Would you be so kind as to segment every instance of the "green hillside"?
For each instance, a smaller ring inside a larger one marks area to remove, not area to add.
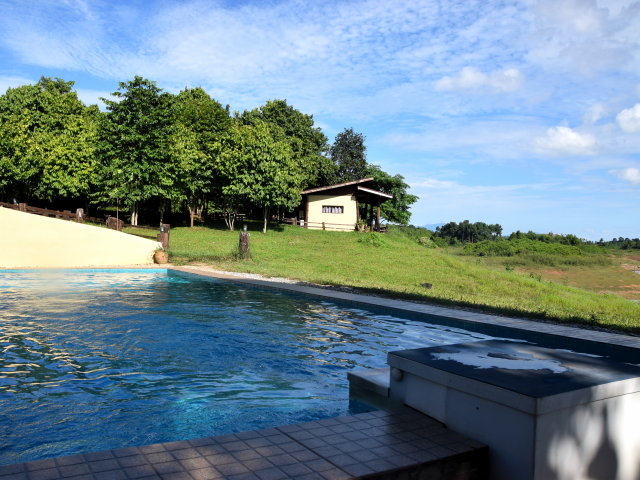
[[[175,264],[197,263],[210,265],[216,269],[290,278],[319,284],[355,287],[368,292],[514,315],[599,326],[640,333],[640,305],[612,294],[601,294],[563,285],[545,280],[539,275],[497,269],[450,253],[442,249],[426,248],[413,238],[397,230],[384,235],[305,230],[289,225],[265,234],[251,232],[251,260],[240,260],[235,256],[239,233],[201,227],[172,229],[171,234],[170,259]],[[432,284],[432,288],[425,288],[424,283]]]

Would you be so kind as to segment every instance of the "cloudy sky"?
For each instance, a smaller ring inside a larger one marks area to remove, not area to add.
[[[269,99],[281,98],[313,117],[330,139],[347,126],[367,136],[368,160],[389,172],[402,174],[420,200],[413,208],[412,223],[419,225],[465,220],[502,224],[506,232],[531,229],[538,232],[574,233],[590,239],[640,235],[640,0],[532,0],[514,1],[462,0],[228,1],[76,0],[0,0],[0,90],[37,81],[42,74],[75,81],[79,96],[89,104],[117,89],[117,82],[141,75],[156,81],[165,90],[177,92],[186,86],[201,86],[222,103],[236,110],[257,107]]]

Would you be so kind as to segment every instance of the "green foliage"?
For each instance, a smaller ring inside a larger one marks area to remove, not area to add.
[[[221,191],[224,196],[239,202],[245,200],[261,206],[263,210],[264,232],[266,232],[269,209],[273,207],[293,208],[300,203],[300,187],[303,176],[299,165],[293,158],[289,143],[281,139],[280,135],[272,136],[272,129],[279,128],[258,119],[254,125],[234,124],[228,134],[217,143],[214,149],[216,154],[216,172],[223,181]]]
[[[379,233],[375,232],[368,232],[359,236],[357,242],[370,246],[375,247],[383,247],[389,245],[385,240],[383,235]]]
[[[418,200],[417,196],[408,193],[409,185],[404,182],[404,177],[398,174],[393,176],[385,172],[378,165],[367,165],[365,176],[370,176],[374,178],[375,188],[385,193],[393,195],[393,198],[382,203],[381,208],[381,216],[389,222],[405,225],[408,225],[411,216],[410,207]]]
[[[366,177],[367,172],[366,149],[364,142],[365,138],[363,134],[354,132],[352,128],[346,128],[336,136],[335,140],[330,149],[330,157],[337,166],[337,182],[347,182],[361,179]]]
[[[450,222],[436,229],[435,235],[441,238],[448,239],[452,245],[457,241],[460,242],[477,242],[489,239],[496,239],[500,238],[502,231],[502,227],[498,224],[488,224],[481,222],[470,223],[467,219],[459,224],[455,222]]]
[[[53,201],[63,198],[84,199],[88,193],[94,178],[94,158],[96,127],[99,113],[96,107],[85,107],[72,89],[74,82],[42,77],[36,84],[10,89],[0,98],[0,195],[26,202],[37,200]]]
[[[158,197],[164,200],[176,198],[175,172],[171,163],[170,144],[172,140],[173,127],[172,106],[174,97],[163,91],[152,81],[136,76],[133,80],[119,83],[119,90],[112,94],[117,100],[102,99],[107,106],[107,113],[100,124],[100,168],[99,175],[102,179],[95,199],[112,203],[120,199],[132,212],[132,224],[136,224],[138,204],[153,197]],[[183,141],[189,141],[184,131]]]
[[[173,105],[174,116],[172,130],[169,140],[169,149],[171,169],[169,174],[173,180],[173,190],[170,196],[176,201],[184,201],[190,213],[190,225],[193,226],[194,215],[203,209],[208,199],[212,197],[219,198],[221,179],[214,175],[215,160],[213,150],[214,144],[226,134],[231,126],[231,121],[228,105],[225,109],[221,104],[213,99],[201,88],[182,90],[175,98]]]
[[[332,184],[336,182],[336,166],[326,155],[328,148],[328,140],[320,128],[314,126],[313,116],[304,114],[287,104],[286,100],[272,100],[257,109],[243,112],[239,117],[240,121],[246,125],[255,125],[257,121],[263,121],[278,126],[275,135],[280,135],[280,139],[285,140],[289,143],[294,161],[298,163],[303,176],[301,182],[302,188],[307,188]]]

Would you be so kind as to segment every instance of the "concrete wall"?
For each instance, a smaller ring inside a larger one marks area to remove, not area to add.
[[[322,222],[325,222],[325,226],[326,230],[339,230],[354,231],[357,218],[357,203],[355,197],[351,195],[332,196],[328,195],[308,195],[308,216],[307,220],[309,224],[308,228],[317,229],[322,229]],[[343,214],[329,213],[322,213],[322,206],[343,206]]]
[[[160,246],[157,242],[108,229],[26,213],[0,207],[0,268],[76,267],[87,266],[115,266],[153,264],[153,252]]]

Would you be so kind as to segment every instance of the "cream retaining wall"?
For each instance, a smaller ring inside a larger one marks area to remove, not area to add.
[[[74,267],[89,266],[112,266],[153,264],[153,253],[162,246],[157,242],[109,229],[30,214],[0,207],[0,268]]]

